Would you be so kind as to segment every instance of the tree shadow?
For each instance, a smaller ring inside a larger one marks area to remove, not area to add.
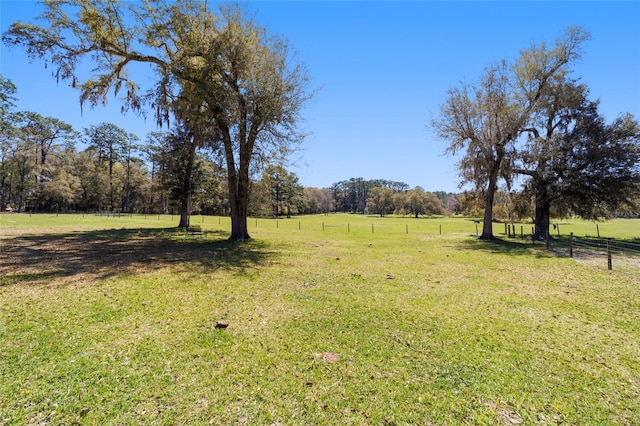
[[[45,284],[83,282],[117,276],[137,275],[169,267],[173,272],[190,271],[208,272],[222,269],[235,271],[240,274],[264,264],[275,252],[269,251],[266,243],[254,240],[242,242],[229,241],[227,231],[209,231],[203,236],[193,236],[175,228],[145,228],[139,229],[98,230],[87,232],[22,236],[0,239],[0,287],[18,284]]]
[[[539,258],[553,257],[554,253],[547,251],[545,242],[537,242],[533,244],[530,239],[524,240],[520,239],[512,240],[496,238],[489,240],[483,240],[476,238],[461,240],[459,243],[459,247],[464,250],[474,250],[509,255],[533,255]]]

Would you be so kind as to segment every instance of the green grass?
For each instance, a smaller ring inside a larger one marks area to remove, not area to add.
[[[418,218],[394,216],[380,217],[376,215],[329,214],[276,219],[253,218],[248,219],[249,231],[253,234],[267,232],[285,232],[302,231],[309,236],[317,236],[319,231],[328,235],[348,233],[401,234],[439,234],[462,233],[474,234],[483,230],[480,218],[449,217],[422,217]],[[38,229],[54,232],[67,230],[78,231],[88,231],[102,229],[156,229],[178,226],[179,215],[122,215],[110,216],[90,214],[0,214],[0,234],[10,235],[31,230]],[[571,233],[581,237],[585,236],[607,238],[640,240],[640,219],[617,219],[597,222],[574,219],[561,219],[552,221],[557,227],[551,230],[552,236],[567,236]],[[192,225],[200,225],[205,229],[230,232],[230,219],[226,217],[195,216],[191,217]],[[531,234],[532,223],[514,223],[516,234],[527,236]],[[494,235],[505,236],[505,223],[493,223]]]
[[[249,230],[255,240],[240,244],[227,242],[228,218],[193,217],[209,234],[202,239],[174,230],[178,218],[137,216],[116,218],[61,215],[0,215],[0,424],[126,424],[640,424],[640,262],[636,257],[623,268],[606,269],[606,264],[590,264],[545,251],[543,245],[511,240],[487,243],[476,240],[474,221],[444,218],[420,219],[347,215],[313,216],[280,220],[250,219]],[[637,221],[601,223],[599,230],[630,239],[640,238]],[[228,321],[228,329],[215,328],[220,320]],[[503,225],[496,224],[495,233],[504,232]]]

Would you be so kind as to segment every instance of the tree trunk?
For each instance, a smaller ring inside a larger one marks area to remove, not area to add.
[[[189,201],[187,197],[183,197],[181,201],[180,222],[178,226],[180,228],[188,228],[190,225]]]
[[[130,184],[130,151],[127,156],[126,168],[126,172],[125,191],[122,211],[129,214],[130,210],[129,204],[130,202],[130,191],[131,193]]]
[[[191,187],[191,177],[195,154],[195,150],[197,145],[195,140],[193,140],[189,148],[189,152],[183,180],[183,186],[181,194],[181,201],[180,222],[178,227],[187,228],[190,226],[190,201],[192,188]]]
[[[239,135],[239,143],[238,168],[236,168],[236,160],[234,154],[234,147],[229,126],[222,123],[219,124],[219,129],[222,136],[226,160],[231,222],[231,234],[228,240],[235,241],[242,241],[251,239],[248,230],[247,221],[249,198],[249,191],[250,183],[249,174],[250,162],[255,139],[251,139],[253,132],[246,132],[244,124],[240,126]]]
[[[0,212],[4,212],[6,208],[5,199],[6,201],[5,191],[6,185],[5,187],[6,182],[6,178],[3,174],[2,180],[0,183]]]
[[[536,191],[535,222],[535,239],[540,240],[546,240],[549,235],[550,211],[550,202],[546,194],[544,186]]]
[[[492,171],[489,181],[485,196],[485,206],[483,222],[483,230],[481,235],[478,239],[485,240],[491,240],[495,239],[492,231],[493,221],[493,209],[494,197],[497,185],[498,172],[496,168],[495,172]]]
[[[495,192],[497,191],[497,184],[505,153],[505,144],[511,139],[507,138],[506,140],[496,146],[495,157],[492,159],[489,174],[487,189],[485,195],[485,208],[483,222],[483,230],[481,235],[479,238],[482,240],[494,240],[495,238],[492,231],[493,221],[493,208]]]
[[[493,221],[492,212],[493,208],[494,192],[491,188],[488,188],[485,198],[485,206],[483,222],[483,230],[481,235],[478,239],[485,240],[491,240],[495,239],[492,231]]]
[[[231,235],[228,240],[239,241],[247,240],[251,238],[248,232],[247,220],[248,206],[248,175],[246,179],[229,174],[228,179],[231,225]]]

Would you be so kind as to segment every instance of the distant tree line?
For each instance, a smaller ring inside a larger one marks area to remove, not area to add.
[[[208,150],[195,147],[191,161],[191,149],[178,127],[172,131],[149,133],[144,141],[111,123],[102,123],[78,131],[62,121],[33,112],[13,111],[16,88],[0,75],[0,98],[2,127],[0,133],[0,207],[2,211],[63,211],[180,214],[187,194],[189,214],[230,215],[226,171]],[[476,191],[449,193],[441,191],[428,192],[419,187],[411,188],[404,182],[382,179],[351,178],[334,183],[328,188],[303,187],[297,176],[281,165],[269,164],[254,175],[250,182],[251,197],[247,213],[252,216],[271,217],[337,212],[380,215],[396,214],[417,217],[447,214],[482,216],[484,207]],[[491,220],[516,221],[535,221],[537,197],[528,183],[518,191],[505,186],[496,189]],[[633,203],[640,201],[637,192],[630,202],[617,205],[615,209],[601,210],[601,215],[636,217],[638,212]],[[554,203],[548,217],[565,217],[582,213],[567,205]]]
[[[180,214],[187,208],[187,214],[230,215],[226,170],[207,148],[189,144],[188,130],[179,125],[166,132],[152,132],[143,140],[112,123],[103,123],[79,130],[53,117],[45,117],[33,112],[14,111],[17,88],[0,75],[0,101],[2,126],[0,132],[0,210],[5,211],[63,211]],[[425,192],[421,187],[411,189],[407,183],[381,179],[353,178],[335,183],[329,188],[304,188],[297,177],[282,165],[268,164],[251,176],[248,215],[270,217],[336,212],[362,213],[384,215],[392,213],[417,216],[460,212],[454,194]]]
[[[151,132],[144,141],[112,123],[103,123],[79,130],[53,117],[45,117],[33,112],[14,111],[17,90],[14,85],[0,75],[0,98],[2,126],[0,130],[0,210],[5,211],[81,211],[85,212],[100,211],[131,213],[181,213],[187,196],[188,213],[230,215],[226,171],[208,150],[184,142],[189,139],[180,126],[166,132]],[[401,211],[414,214],[440,213],[442,208],[419,207],[401,199],[410,192],[407,184],[379,179],[369,181],[359,178],[334,184],[331,189],[304,188],[295,174],[278,165],[270,164],[254,174],[250,182],[251,200],[247,210],[253,216],[275,216],[342,211],[383,214]]]
[[[0,209],[4,211],[25,212],[63,211],[180,214],[187,195],[188,214],[230,215],[226,171],[208,150],[186,144],[184,130],[178,127],[171,131],[150,133],[144,141],[112,123],[102,123],[78,131],[60,120],[33,112],[13,111],[16,87],[0,75],[1,90],[0,171]],[[334,184],[330,189],[306,188],[301,185],[297,176],[280,165],[269,164],[254,175],[250,182],[251,197],[248,211],[251,216],[273,217],[334,212],[372,213],[382,215],[393,213],[419,215],[444,213],[444,206],[437,197],[418,188],[410,190],[408,184],[380,179],[372,180],[356,178]]]
[[[589,99],[589,87],[570,77],[569,66],[581,57],[581,46],[590,36],[580,27],[571,27],[551,46],[534,44],[511,63],[504,60],[486,68],[479,80],[450,90],[438,116],[431,124],[441,138],[449,142],[447,153],[462,155],[459,167],[461,182],[473,188],[460,194],[432,193],[394,180],[351,178],[324,188],[304,188],[296,175],[286,170],[283,162],[291,148],[304,138],[296,126],[301,106],[311,97],[306,92],[307,72],[301,64],[289,66],[286,42],[269,37],[236,6],[222,6],[217,15],[198,2],[158,2],[153,15],[133,4],[73,1],[45,3],[51,29],[16,22],[2,38],[7,44],[24,47],[31,58],[49,60],[56,68],[56,75],[81,91],[81,102],[106,103],[107,93],[127,87],[123,108],[141,111],[145,105],[154,107],[158,124],[174,124],[164,132],[149,133],[145,141],[109,122],[79,130],[53,117],[44,117],[35,112],[14,111],[16,87],[0,75],[0,210],[5,211],[106,211],[180,214],[180,226],[188,226],[191,213],[230,215],[232,224],[231,240],[248,239],[246,217],[338,212],[358,214],[427,216],[449,214],[483,215],[483,239],[493,239],[491,223],[496,220],[533,220],[537,238],[548,238],[550,218],[577,215],[587,219],[637,215],[640,197],[640,124],[628,113],[608,123],[598,110],[598,102]],[[154,88],[142,96],[137,84],[127,79],[123,70],[131,61],[151,64],[159,74]],[[90,52],[99,59],[98,68],[104,74],[80,82],[75,67]],[[76,20],[67,19],[65,6],[76,10]]]

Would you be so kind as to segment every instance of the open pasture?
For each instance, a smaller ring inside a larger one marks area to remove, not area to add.
[[[640,260],[634,258],[610,272],[605,265],[585,263],[546,251],[544,245],[513,239],[488,243],[476,240],[473,220],[441,218],[425,219],[347,215],[312,216],[287,219],[249,219],[249,230],[254,239],[244,243],[227,242],[228,218],[193,216],[192,221],[208,233],[202,238],[176,230],[177,216],[0,215],[0,424],[355,424],[640,424]],[[640,240],[640,221],[622,220],[599,223],[601,236]],[[595,223],[566,221],[559,231],[595,236]],[[495,223],[495,233],[500,236],[505,225]]]
[[[290,218],[248,218],[249,229],[252,235],[260,235],[281,231],[304,231],[304,234],[315,235],[320,231],[330,234],[352,233],[357,234],[367,233],[392,234],[438,234],[463,233],[471,235],[482,230],[481,218],[451,217],[431,217],[389,216],[341,214],[298,216]],[[0,214],[0,236],[19,235],[26,233],[78,231],[88,231],[102,229],[150,229],[175,227],[179,222],[179,215],[77,214]],[[571,233],[581,237],[591,237],[612,238],[628,240],[640,240],[640,219],[618,219],[596,222],[577,219],[561,219],[552,221],[551,232],[552,237],[567,236]],[[194,215],[191,219],[191,225],[199,225],[211,231],[222,232],[230,232],[230,218]],[[533,224],[529,223],[514,223],[514,227],[517,235],[530,236]],[[505,223],[494,223],[493,228],[495,236],[505,236]]]

